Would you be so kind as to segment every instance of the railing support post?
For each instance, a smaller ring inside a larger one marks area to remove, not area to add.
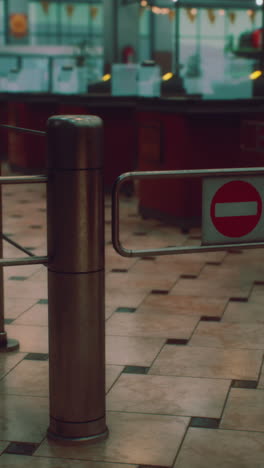
[[[102,142],[102,120],[94,116],[53,116],[48,120],[47,129],[48,153],[48,258],[49,344],[50,374],[50,424],[48,430],[48,437],[58,440],[77,442],[105,438],[108,432],[105,420],[105,365],[104,262],[104,204]]]
[[[19,349],[19,343],[17,340],[8,338],[7,334],[5,330],[4,319],[4,285],[3,268],[4,267],[0,266],[0,352],[4,352],[15,351]],[[0,258],[3,259],[3,244],[2,231],[3,233],[2,226],[2,185],[0,185],[0,243]],[[0,176],[1,174],[1,168],[0,170]]]

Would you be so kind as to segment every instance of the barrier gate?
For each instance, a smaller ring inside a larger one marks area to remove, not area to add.
[[[0,177],[0,184],[47,183],[47,234],[48,256],[37,257],[2,234],[0,241],[1,254],[3,237],[32,258],[0,259],[0,352],[19,348],[18,342],[7,338],[4,328],[3,291],[3,266],[41,264],[47,265],[48,275],[50,410],[50,423],[47,436],[56,440],[79,442],[107,438],[108,431],[105,418],[105,332],[104,299],[105,295],[104,226],[104,203],[102,133],[102,121],[96,116],[52,116],[47,123],[47,133],[1,125],[3,127],[47,136],[48,175],[9,177]],[[132,172],[121,175],[114,184],[112,199],[112,242],[117,252],[123,256],[162,255],[215,251],[237,247],[244,248],[258,248],[264,246],[264,211],[262,207],[264,200],[264,167],[250,169],[240,169]],[[170,247],[161,249],[137,250],[128,250],[121,245],[119,231],[119,193],[122,183],[129,179],[152,179],[199,177],[204,179],[204,202],[206,207],[202,226],[207,230],[201,246]]]
[[[194,170],[144,171],[129,172],[119,176],[114,185],[112,195],[112,240],[115,250],[124,257],[139,257],[144,256],[180,254],[219,251],[239,247],[243,249],[250,248],[259,248],[264,246],[264,166],[255,168],[221,169]],[[161,178],[203,178],[203,184],[202,244],[199,246],[179,246],[156,249],[138,250],[131,250],[123,247],[120,240],[119,217],[119,194],[122,184],[129,179],[159,179]]]

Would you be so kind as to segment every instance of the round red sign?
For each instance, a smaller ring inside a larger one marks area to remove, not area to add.
[[[227,237],[241,237],[251,232],[257,225],[260,219],[262,211],[262,201],[258,192],[254,186],[248,182],[238,180],[232,181],[226,183],[219,188],[213,197],[210,210],[211,219],[217,231]]]

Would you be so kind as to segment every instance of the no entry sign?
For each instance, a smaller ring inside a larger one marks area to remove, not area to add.
[[[264,178],[258,176],[254,177],[232,178],[209,178],[204,180],[203,185],[203,244],[212,244],[216,243],[221,244],[231,242],[259,241],[264,239],[264,222],[263,218],[264,204]]]

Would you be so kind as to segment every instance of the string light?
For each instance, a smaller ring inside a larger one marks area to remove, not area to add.
[[[258,70],[257,70],[253,72],[249,75],[249,78],[252,80],[254,80],[258,78],[262,75],[262,71]]]

